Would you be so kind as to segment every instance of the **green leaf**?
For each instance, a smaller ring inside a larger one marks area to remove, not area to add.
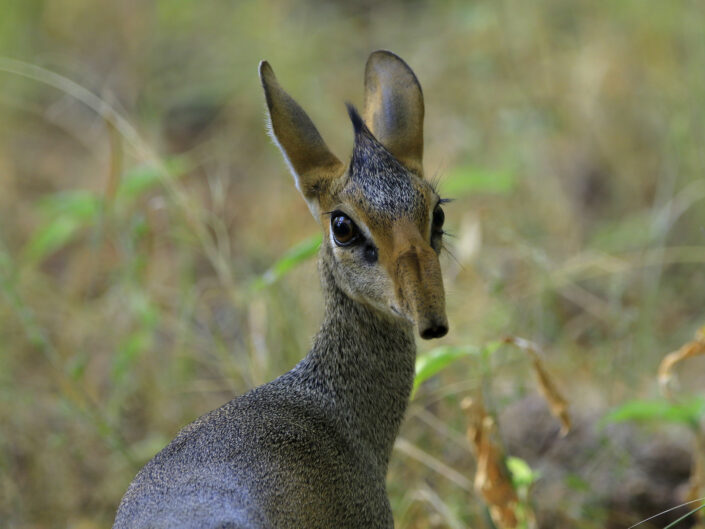
[[[159,312],[156,306],[152,303],[147,295],[141,292],[135,292],[130,299],[130,306],[132,312],[137,318],[144,329],[153,329],[157,325],[159,318]]]
[[[158,184],[165,178],[182,174],[187,170],[187,164],[180,158],[171,158],[165,162],[165,168],[154,165],[144,164],[133,167],[126,171],[121,178],[117,194],[118,198],[124,200],[135,199]]]
[[[651,211],[641,211],[633,214],[621,216],[618,220],[604,221],[596,228],[590,242],[590,245],[607,252],[620,251],[631,249],[645,248],[653,241],[655,231],[648,229],[644,229],[653,223],[652,215]]]
[[[40,211],[48,218],[55,218],[61,216],[68,217],[80,221],[85,221],[92,220],[100,210],[101,204],[101,199],[91,192],[84,190],[75,190],[54,193],[41,199],[38,205]]]
[[[696,428],[700,419],[705,413],[705,397],[700,396],[681,403],[673,403],[666,400],[634,400],[626,403],[614,409],[605,415],[601,422],[614,422],[637,421],[647,422],[652,421],[661,421],[685,424]]]
[[[170,438],[158,433],[148,433],[146,438],[137,441],[131,445],[131,450],[137,461],[146,462],[153,458],[165,445],[169,443]]]
[[[130,169],[122,176],[118,190],[117,196],[122,199],[130,199],[135,198],[159,183],[161,177],[161,173],[160,169],[154,166],[144,165],[140,165]]]
[[[32,261],[39,261],[51,254],[68,243],[81,226],[81,222],[77,218],[70,216],[60,216],[43,227],[36,232],[27,244],[24,251],[28,259]]]
[[[481,349],[476,347],[470,346],[459,347],[455,346],[440,346],[418,357],[416,361],[416,375],[414,381],[412,392],[412,399],[418,388],[422,383],[438,373],[449,365],[461,358],[481,353]]]
[[[507,170],[493,170],[474,167],[469,165],[466,165],[455,168],[449,172],[442,182],[442,190],[444,195],[460,198],[465,195],[476,193],[483,193],[506,194],[514,190],[516,183],[516,176],[514,172]]]
[[[91,192],[83,190],[56,192],[43,198],[38,203],[38,208],[42,215],[47,219],[43,225],[37,229],[26,245],[24,251],[25,256],[31,261],[37,261],[41,260],[67,244],[81,228],[92,224],[99,213],[101,208],[101,199]]]
[[[68,359],[64,367],[69,377],[75,381],[79,381],[84,377],[88,362],[88,356],[83,352],[78,352]]]
[[[469,346],[442,346],[435,348],[428,352],[417,357],[415,369],[416,374],[412,390],[411,398],[413,399],[418,388],[422,383],[438,373],[457,360],[469,356],[481,356],[486,358],[496,351],[504,343],[501,341],[489,342],[481,347]]]
[[[579,475],[574,473],[570,473],[565,476],[564,481],[565,485],[575,491],[580,492],[588,492],[591,488],[589,482],[584,479]]]
[[[513,484],[517,489],[530,487],[540,476],[540,473],[535,471],[529,466],[527,462],[520,458],[512,456],[506,457],[506,465],[511,475]]]
[[[151,346],[152,342],[152,334],[148,331],[143,329],[139,329],[126,337],[119,346],[115,355],[112,360],[112,364],[111,381],[116,387],[128,372],[132,369],[143,352]]]
[[[252,290],[257,291],[271,285],[280,279],[296,266],[314,256],[318,253],[322,240],[322,235],[319,233],[304,240],[297,244],[286,252],[278,261],[252,284]]]
[[[484,359],[487,359],[502,346],[505,345],[505,341],[501,340],[496,341],[488,342],[482,346],[481,352]]]
[[[493,341],[486,344],[481,347],[469,346],[442,346],[435,348],[428,352],[417,357],[415,370],[416,374],[412,390],[412,400],[416,391],[421,384],[457,360],[469,356],[476,356],[480,355],[484,358],[488,357],[504,344],[502,341]]]

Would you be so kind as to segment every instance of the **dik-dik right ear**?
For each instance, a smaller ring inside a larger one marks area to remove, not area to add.
[[[418,175],[422,176],[424,100],[421,87],[413,71],[402,59],[393,53],[385,50],[379,50],[372,53],[368,59],[365,72],[365,103],[364,118],[367,125],[379,142],[403,164]]]
[[[280,86],[271,67],[265,60],[259,64],[259,74],[264,91],[270,119],[272,138],[280,149],[295,179],[296,185],[306,200],[314,217],[318,218],[319,201],[321,194],[326,192],[331,181],[343,173],[344,165],[328,148],[311,120],[305,112]]]

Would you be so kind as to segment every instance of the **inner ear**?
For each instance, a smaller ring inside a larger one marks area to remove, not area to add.
[[[403,164],[418,175],[422,176],[424,101],[421,87],[411,68],[398,56],[388,51],[380,50],[371,54],[367,62],[365,74],[365,104],[364,117],[366,123],[378,141]]]

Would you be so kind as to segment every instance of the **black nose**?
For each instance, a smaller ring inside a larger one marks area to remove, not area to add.
[[[438,338],[442,337],[446,335],[448,331],[448,326],[443,324],[436,325],[432,325],[420,332],[420,334],[423,339],[429,339]]]

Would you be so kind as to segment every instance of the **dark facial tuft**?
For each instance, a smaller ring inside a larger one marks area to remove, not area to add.
[[[350,164],[348,189],[360,207],[390,220],[401,216],[420,217],[428,208],[424,197],[413,183],[413,176],[374,136],[364,124],[354,108],[349,106],[350,117],[356,130],[354,146]]]
[[[352,123],[354,128],[355,135],[365,132],[369,132],[362,118],[359,114],[356,108],[350,103],[346,103],[347,110]]]

